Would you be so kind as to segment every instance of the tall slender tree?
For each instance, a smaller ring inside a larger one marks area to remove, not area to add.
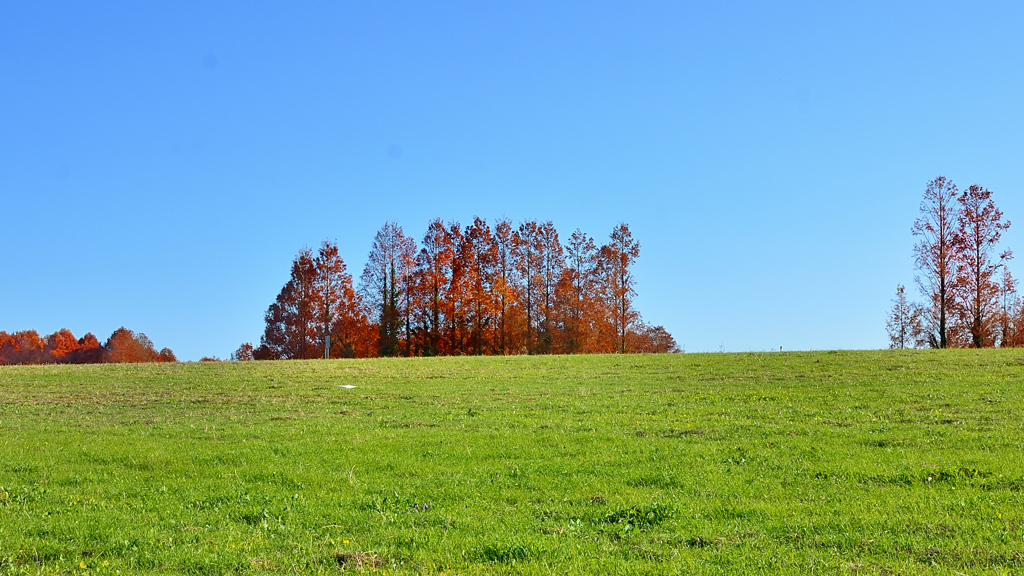
[[[416,287],[417,283],[417,246],[414,239],[403,234],[398,244],[396,261],[397,271],[396,280],[399,287],[399,310],[402,320],[404,351],[405,356],[411,356],[412,352],[415,308],[418,304]]]
[[[1010,227],[1010,222],[1001,220],[1003,215],[991,199],[991,191],[976,185],[972,185],[957,198],[961,207],[960,216],[954,237],[959,249],[957,253],[961,261],[955,281],[955,291],[958,296],[958,314],[961,323],[973,346],[979,348],[994,345],[996,336],[996,321],[999,308],[999,287],[996,274],[1006,260],[1012,258],[1011,251],[1005,250],[997,255],[995,251],[1002,232]]]
[[[317,319],[323,344],[323,358],[330,358],[332,329],[338,316],[348,313],[353,299],[351,275],[347,273],[345,264],[341,257],[336,243],[323,241],[314,261],[315,267],[314,287],[315,295],[313,301],[318,308]]]
[[[564,252],[559,240],[559,236],[552,222],[549,220],[539,225],[537,232],[540,250],[540,295],[541,299],[539,329],[538,351],[542,353],[550,353],[555,336],[554,332],[561,329],[555,324],[556,287],[565,266]]]
[[[560,352],[571,353],[596,351],[591,336],[593,323],[596,294],[595,287],[595,269],[598,251],[593,239],[578,229],[573,232],[566,246],[566,260],[557,292],[563,327],[563,340],[559,348]]]
[[[371,303],[377,315],[379,336],[378,351],[381,356],[397,356],[401,350],[400,344],[403,325],[409,324],[409,295],[411,268],[415,255],[415,242],[405,235],[401,227],[397,223],[386,222],[375,236],[361,279],[361,291],[366,302]],[[409,339],[408,325],[405,340]]]
[[[473,280],[472,258],[459,222],[451,222],[448,226],[448,239],[451,253],[450,266],[447,272],[447,285],[442,302],[443,317],[442,334],[442,348],[445,354],[454,355],[465,355],[469,329],[468,324],[468,312],[470,305],[470,293]]]
[[[999,321],[999,347],[1006,347],[1016,346],[1015,317],[1019,302],[1017,296],[1017,281],[1012,275],[1008,267],[1003,265],[999,298],[1000,302]]]
[[[539,320],[539,311],[543,298],[543,264],[544,242],[540,225],[534,220],[521,222],[514,236],[516,276],[519,282],[520,303],[525,313],[525,331],[524,336],[526,352],[533,354],[537,351],[536,337]]]
[[[639,317],[632,304],[635,294],[635,280],[632,273],[632,267],[639,255],[641,245],[633,239],[627,224],[621,223],[613,229],[609,237],[611,242],[601,247],[600,252],[605,283],[605,296],[610,314],[611,323],[615,333],[615,342],[616,352],[627,353],[629,331],[634,323]]]
[[[495,275],[493,291],[496,299],[497,317],[498,324],[494,347],[497,354],[508,354],[512,348],[511,326],[516,303],[519,299],[516,267],[517,253],[516,243],[517,236],[511,223],[506,219],[500,219],[495,224],[492,249],[494,253],[495,263]]]
[[[319,250],[315,261],[317,273],[315,284],[316,290],[314,301],[319,307],[319,317],[323,323],[318,328],[320,332],[328,335],[323,341],[329,345],[324,356],[328,358],[345,358],[377,356],[378,331],[369,323],[363,301],[354,289],[352,275],[347,272],[347,266],[341,257],[336,243],[324,241]]]
[[[467,302],[466,311],[469,332],[466,352],[474,354],[481,354],[490,349],[494,339],[490,334],[493,330],[496,305],[495,293],[497,262],[496,247],[491,230],[484,219],[475,217],[472,225],[467,226],[462,235],[462,241],[459,258],[463,263],[465,289]]]
[[[941,175],[928,183],[920,207],[920,216],[913,225],[912,233],[920,238],[914,249],[916,266],[919,273],[915,278],[928,303],[927,309],[930,328],[929,340],[932,347],[943,348],[948,347],[948,331],[950,316],[955,302],[954,283],[957,276],[958,255],[956,238],[957,224],[960,217],[960,207],[957,201],[957,188],[954,183]]]
[[[422,319],[424,338],[420,351],[425,355],[439,355],[447,353],[446,344],[443,339],[446,319],[445,314],[449,297],[448,292],[455,253],[450,232],[440,219],[435,219],[429,224],[423,240],[418,262],[419,287],[423,304]]]

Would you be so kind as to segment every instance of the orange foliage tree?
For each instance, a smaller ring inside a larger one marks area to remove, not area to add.
[[[46,341],[34,330],[24,330],[9,334],[0,331],[0,363],[7,364],[38,364],[55,362],[53,356],[46,352]]]
[[[427,356],[446,354],[449,347],[443,338],[446,325],[446,313],[448,309],[450,282],[455,253],[450,232],[439,218],[429,224],[423,240],[423,246],[417,259],[417,288],[421,309],[419,320],[421,337],[417,352]]]
[[[605,303],[614,332],[615,346],[618,352],[625,353],[628,349],[628,334],[640,317],[631,304],[635,295],[635,281],[631,269],[639,255],[640,246],[632,237],[628,225],[621,223],[612,230],[609,243],[601,247],[600,252],[601,270],[603,274]]]
[[[540,286],[539,294],[540,298],[538,330],[538,341],[536,351],[540,353],[550,353],[553,348],[553,343],[556,339],[555,332],[559,330],[556,317],[556,289],[565,265],[564,254],[557,231],[550,220],[539,225],[537,229],[537,234],[540,250],[539,256],[540,268],[539,274]]]
[[[92,333],[88,333],[80,339],[76,339],[70,330],[63,328],[45,337],[40,337],[35,330],[20,331],[12,334],[0,331],[0,364],[37,364],[56,363],[73,364],[115,362],[175,362],[176,358],[170,348],[165,348],[158,352],[153,349],[152,343],[145,334],[136,334],[122,327],[113,333],[104,346]]]
[[[265,314],[266,329],[261,339],[261,344],[255,353],[256,359],[305,359],[317,357],[319,348],[319,340],[323,331],[317,325],[314,281],[315,283],[316,267],[312,253],[309,249],[302,249],[292,262],[290,278],[280,292]]]
[[[376,355],[376,339],[366,318],[361,302],[352,285],[352,279],[339,255],[336,244],[324,241],[315,257],[310,249],[303,249],[293,261],[290,278],[265,314],[266,328],[259,347],[252,353],[255,359],[305,359],[321,357],[363,357]]]
[[[252,344],[247,342],[240,345],[236,351],[232,353],[230,359],[233,361],[250,361],[254,360],[254,348]]]
[[[493,293],[495,304],[496,325],[492,351],[497,354],[506,354],[515,351],[517,343],[514,335],[519,316],[518,276],[516,264],[517,256],[517,236],[511,222],[505,219],[496,222],[492,239],[494,258],[494,270]]]
[[[60,359],[77,351],[80,347],[79,343],[70,330],[63,328],[46,337],[46,351],[56,359]]]
[[[127,328],[122,327],[114,331],[103,347],[108,351],[110,361],[117,363],[129,363],[156,362],[161,360],[160,355],[149,338],[143,333],[136,334]]]
[[[78,349],[74,352],[70,354],[72,363],[101,363],[110,361],[109,355],[108,351],[104,348],[97,337],[90,332],[86,334],[78,340]]]
[[[469,354],[494,353],[495,331],[497,325],[496,316],[498,305],[495,290],[497,285],[498,269],[497,264],[498,256],[496,240],[485,220],[476,217],[472,225],[467,226],[462,236],[463,241],[459,249],[459,259],[462,276],[461,289],[465,291],[465,312],[468,335],[463,352]]]
[[[561,331],[557,351],[565,353],[574,353],[594,350],[596,343],[592,337],[598,318],[597,293],[595,289],[597,284],[596,271],[598,251],[593,239],[578,229],[572,235],[567,243],[565,264],[555,292],[560,314]]]

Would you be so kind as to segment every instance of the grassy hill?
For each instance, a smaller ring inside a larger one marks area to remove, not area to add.
[[[370,572],[392,574],[926,574],[1011,574],[1024,568],[1024,350],[951,350],[548,357],[395,359],[290,362],[0,367],[0,574],[232,574]]]

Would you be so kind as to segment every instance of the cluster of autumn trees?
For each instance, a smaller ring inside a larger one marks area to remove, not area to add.
[[[168,362],[177,362],[174,352],[167,348],[157,351],[147,336],[141,332],[137,334],[127,328],[121,327],[113,332],[106,342],[102,343],[91,332],[77,340],[70,330],[62,329],[42,338],[35,330],[20,331],[10,334],[0,330],[0,365],[11,364],[38,364],[67,363],[72,364],[95,363]]]
[[[668,352],[677,350],[673,338],[663,327],[646,325],[632,304],[636,293],[632,269],[640,249],[626,224],[617,225],[602,246],[578,229],[563,244],[552,222],[525,221],[517,226],[500,219],[493,227],[477,217],[470,226],[433,220],[419,245],[395,223],[386,222],[376,235],[357,289],[334,243],[324,241],[317,252],[302,249],[292,263],[290,278],[265,314],[266,329],[257,348],[246,342],[231,357],[236,360],[289,358],[631,352]]]
[[[921,303],[909,302],[904,285],[897,286],[897,294],[887,322],[891,348],[924,347],[1024,347],[1024,303],[1016,294],[1017,283],[1005,264],[1012,258],[1012,251],[998,248],[1001,235],[1010,226],[992,200],[992,192],[976,184],[961,192],[953,182],[942,176],[928,183],[920,208],[920,215],[911,230],[919,239],[914,249],[917,282],[924,299]]]

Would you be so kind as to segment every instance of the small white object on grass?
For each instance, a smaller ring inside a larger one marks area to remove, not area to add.
[[[352,389],[357,387],[353,385],[338,385],[339,388]]]

